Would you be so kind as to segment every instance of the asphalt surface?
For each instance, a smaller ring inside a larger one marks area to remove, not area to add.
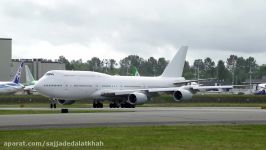
[[[245,107],[214,107],[138,107],[140,108],[120,109],[117,110],[121,110],[125,110],[125,112],[110,112],[88,113],[49,114],[29,114],[25,115],[21,114],[17,115],[0,115],[0,130],[11,130],[28,129],[51,128],[85,127],[106,126],[131,126],[154,125],[178,125],[209,124],[213,124],[217,125],[224,124],[266,124],[266,109],[255,108]],[[0,108],[0,110],[16,110],[21,109],[25,110],[30,109],[39,110],[49,110],[49,108]],[[75,109],[82,110],[95,109],[91,108],[71,108],[68,110]],[[97,109],[98,110],[116,110],[116,109],[105,108],[103,109]]]

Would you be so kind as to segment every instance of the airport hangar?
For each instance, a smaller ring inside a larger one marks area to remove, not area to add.
[[[12,59],[12,39],[10,38],[0,38],[0,53],[1,51],[0,60],[0,81],[8,81],[12,79],[16,73],[18,67],[21,61],[22,60],[16,59]],[[47,71],[52,70],[65,70],[65,64],[57,61],[53,61],[44,59],[22,59],[25,61],[25,65],[29,65],[28,66],[35,80],[37,80],[43,76]],[[26,81],[25,69],[24,68],[22,74],[21,79],[21,83],[25,83]]]

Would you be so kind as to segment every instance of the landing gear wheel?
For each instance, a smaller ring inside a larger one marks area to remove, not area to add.
[[[121,105],[121,108],[125,108],[125,104],[123,103],[119,104]]]
[[[115,108],[119,108],[120,107],[118,103],[115,103]]]
[[[113,103],[110,103],[109,106],[111,108],[113,108]]]
[[[121,108],[135,108],[135,105],[134,104],[126,103],[122,103],[121,106]]]
[[[50,101],[50,106],[51,110],[52,108],[56,108],[56,103],[58,102],[54,99]]]
[[[109,106],[111,108],[119,108],[119,104],[115,103],[110,103]]]
[[[100,103],[98,103],[98,108],[103,108],[103,103],[98,102]]]
[[[103,103],[94,101],[93,104],[93,108],[103,108]]]

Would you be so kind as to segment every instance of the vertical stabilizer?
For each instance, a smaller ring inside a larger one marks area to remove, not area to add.
[[[15,76],[13,80],[14,83],[19,84],[20,82],[20,78],[22,71],[24,63],[24,61],[22,61],[19,67]]]
[[[136,67],[134,65],[131,71],[132,71],[132,76],[140,76],[140,75]]]
[[[175,55],[171,61],[167,66],[161,76],[162,77],[180,77],[182,76],[185,60],[188,47],[189,46],[182,46],[179,50]]]
[[[26,83],[29,85],[33,84],[34,80],[35,81],[31,72],[28,66],[29,65],[25,65],[26,79]]]

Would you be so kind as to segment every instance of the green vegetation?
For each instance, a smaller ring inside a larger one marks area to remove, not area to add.
[[[201,125],[197,126],[196,125],[186,126],[181,125],[179,126],[155,126],[133,127],[105,127],[83,128],[52,129],[4,131],[0,131],[0,149],[10,149],[11,147],[4,147],[4,142],[20,141],[31,142],[50,142],[57,141],[61,142],[68,141],[66,142],[79,141],[83,142],[86,141],[102,141],[105,145],[101,147],[57,147],[60,149],[126,149],[167,149],[202,149],[206,150],[213,149],[218,149],[236,150],[234,149],[248,150],[265,149],[266,145],[266,125],[209,125],[205,126]],[[33,149],[48,149],[53,147],[30,147]],[[29,149],[29,147],[12,147],[14,149]]]
[[[253,57],[244,58],[240,56],[231,55],[225,60],[219,60],[216,64],[212,59],[208,57],[204,59],[195,59],[192,65],[186,60],[184,67],[183,75],[186,79],[207,78],[216,78],[220,82],[225,82],[231,85],[232,81],[236,84],[240,84],[248,79],[249,79],[249,71],[252,70],[252,79],[258,79],[266,75],[266,65],[258,65]],[[140,76],[157,76],[161,74],[165,68],[168,63],[166,59],[162,57],[157,59],[153,57],[149,57],[147,60],[137,55],[129,55],[118,62],[113,59],[99,59],[98,57],[94,57],[84,62],[82,59],[69,61],[63,56],[59,57],[58,61],[65,63],[67,70],[81,70],[94,71],[101,72],[109,74],[130,75],[130,71],[134,66],[138,69]]]
[[[10,115],[10,114],[14,115],[31,114],[59,114],[61,113],[61,109],[57,109],[53,110],[55,109],[47,110],[36,110],[32,109],[30,110],[0,110],[0,115]],[[116,109],[112,110],[103,110],[105,109],[101,110],[100,109],[90,110],[77,110],[69,109],[69,113],[102,113],[109,112],[107,113],[112,112],[134,112],[134,110],[126,110],[122,109],[120,110]]]

